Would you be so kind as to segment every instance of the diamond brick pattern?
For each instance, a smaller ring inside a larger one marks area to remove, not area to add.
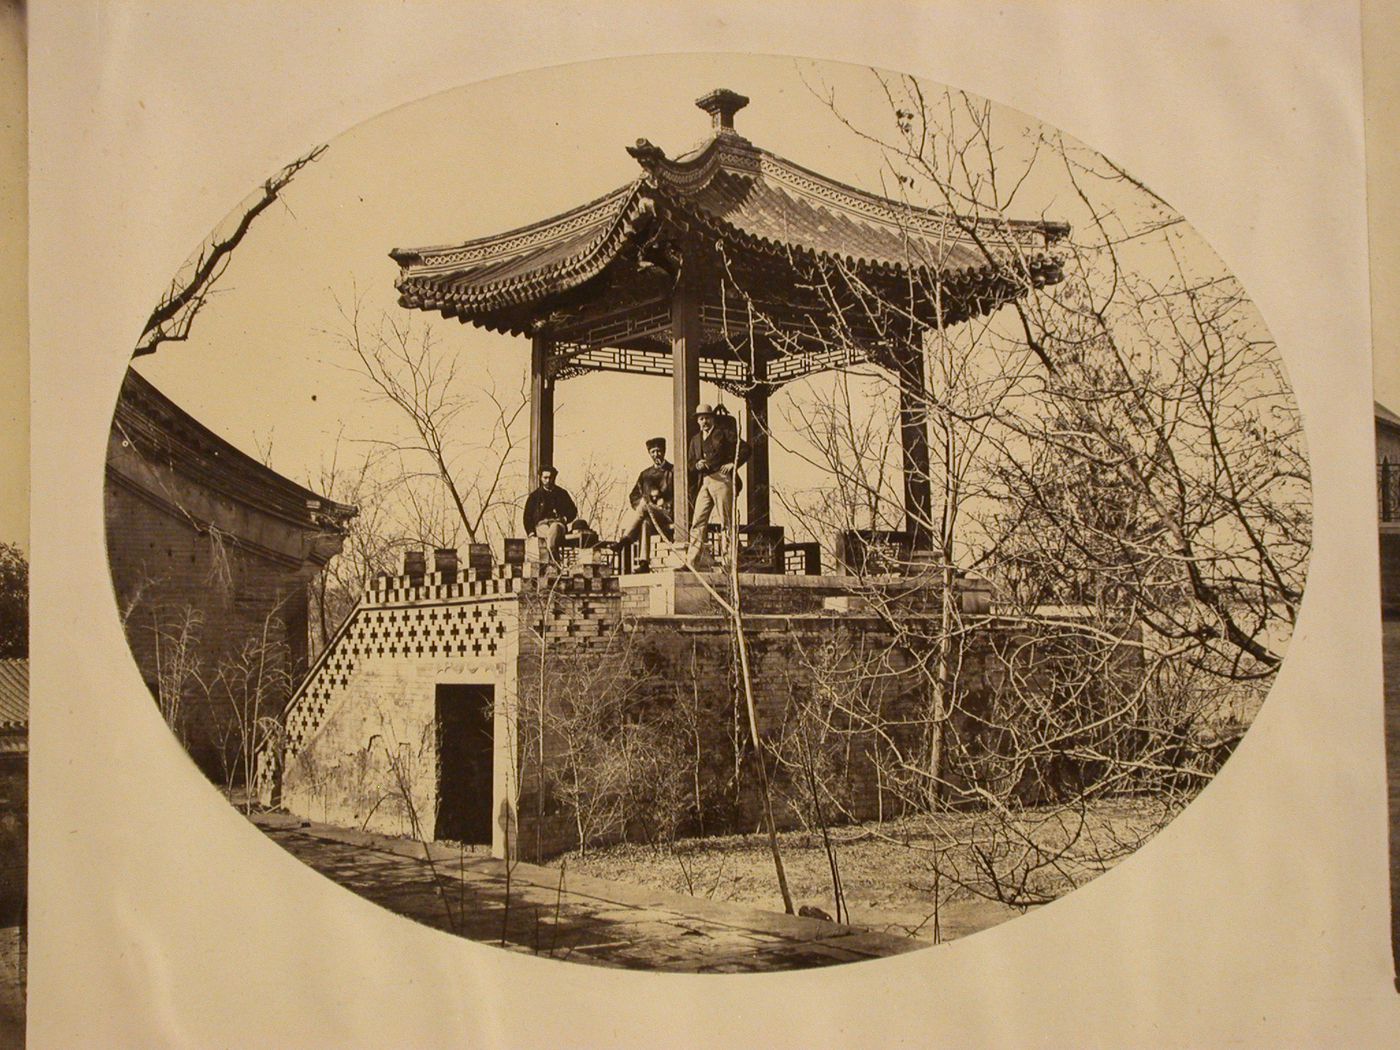
[[[450,659],[491,659],[502,653],[510,619],[503,611],[526,596],[533,598],[550,591],[566,603],[553,611],[547,626],[541,619],[535,626],[536,633],[586,640],[599,639],[615,616],[619,583],[608,564],[567,568],[535,567],[529,576],[520,566],[499,565],[488,571],[464,571],[451,578],[435,572],[418,577],[385,577],[374,583],[288,705],[286,720],[287,758],[293,756],[309,743],[351,684],[360,665],[368,659],[404,661]]]
[[[296,754],[315,733],[340,695],[347,689],[361,661],[371,658],[491,658],[502,649],[507,630],[503,601],[480,600],[448,605],[359,608],[297,695],[287,718],[287,741],[289,754]],[[456,590],[464,584],[444,585]],[[505,584],[510,580],[490,581]]]

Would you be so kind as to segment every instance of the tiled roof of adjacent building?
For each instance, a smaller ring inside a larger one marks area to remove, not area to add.
[[[0,659],[0,732],[13,732],[27,729],[29,717],[28,693],[29,687],[28,660],[23,658],[10,659]]]

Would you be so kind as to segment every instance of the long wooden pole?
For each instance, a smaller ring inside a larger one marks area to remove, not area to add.
[[[676,466],[674,485],[675,542],[684,543],[689,540],[689,523],[695,495],[691,482],[690,465],[687,461],[689,438],[695,409],[699,401],[699,346],[701,338],[698,297],[694,285],[683,270],[673,295],[671,309],[672,366],[673,374],[673,461]]]
[[[759,727],[740,598],[737,540],[732,534],[728,538],[732,602],[725,600],[692,563],[689,570],[723,611],[731,618],[739,661],[740,685],[744,694],[747,718],[759,778],[765,824],[779,888],[786,912],[794,915],[795,910],[778,842],[771,800],[771,790]],[[737,494],[731,489],[731,524],[737,520]]]
[[[906,527],[913,539],[913,547],[918,550],[928,550],[931,537],[931,516],[932,504],[930,486],[931,465],[930,460],[926,390],[923,374],[922,360],[917,354],[899,363],[899,407]]]
[[[554,381],[547,371],[551,342],[550,336],[542,332],[535,332],[532,342],[530,389],[530,476],[526,485],[531,491],[538,482],[539,473],[543,466],[552,464],[554,440]]]

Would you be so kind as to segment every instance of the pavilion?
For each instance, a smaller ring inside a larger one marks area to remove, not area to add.
[[[753,828],[761,817],[757,752],[731,733],[742,660],[752,659],[751,719],[772,728],[776,755],[796,697],[822,697],[830,682],[812,655],[833,646],[882,655],[865,697],[878,722],[854,726],[831,756],[845,814],[875,820],[890,812],[879,757],[894,738],[913,746],[943,720],[928,719],[928,641],[950,598],[981,626],[966,637],[958,675],[971,704],[989,702],[999,682],[991,586],[981,579],[878,569],[853,593],[849,571],[825,576],[810,558],[794,573],[784,545],[781,560],[755,572],[734,559],[736,596],[742,594],[745,647],[735,647],[731,621],[699,572],[638,572],[592,555],[564,565],[469,560],[464,572],[450,550],[431,573],[421,552],[406,553],[403,574],[373,581],[288,704],[283,750],[259,786],[293,813],[350,827],[484,844],[496,855],[543,859],[583,844],[581,826],[554,782],[571,753],[545,726],[609,693],[604,666],[635,685],[628,712],[662,734],[680,682],[695,703],[694,731],[708,787],[683,808],[708,835]],[[906,523],[899,544],[927,548],[931,513],[924,335],[995,309],[1061,277],[1053,246],[1068,232],[1064,224],[980,219],[909,206],[833,182],[753,145],[733,128],[744,97],[722,89],[698,100],[714,121],[706,142],[673,160],[644,140],[629,150],[642,169],[637,178],[594,202],[519,229],[450,246],[395,251],[401,305],[531,339],[531,471],[553,458],[555,384],[591,370],[673,377],[673,451],[686,449],[702,378],[743,399],[749,457],[746,493],[749,536],[779,531],[769,520],[768,404],[773,390],[807,374],[869,362],[889,371],[899,387]],[[684,541],[692,495],[684,469],[676,477],[676,530]],[[800,792],[794,760],[774,765],[773,792]],[[389,741],[423,741],[412,762],[401,766]],[[976,747],[975,710],[952,735]],[[779,820],[798,819],[803,809],[781,806]],[[643,805],[628,817],[644,821],[656,807]]]
[[[553,458],[555,384],[591,370],[671,376],[673,381],[673,451],[683,461],[702,378],[743,399],[749,458],[745,503],[749,525],[767,525],[770,518],[768,407],[773,390],[801,376],[869,361],[889,370],[899,381],[905,525],[916,548],[926,547],[931,508],[923,333],[981,315],[1062,277],[1052,246],[1069,232],[1065,223],[968,217],[883,198],[826,178],[754,145],[734,128],[734,114],[749,103],[746,97],[720,88],[695,103],[712,117],[712,133],[700,146],[672,160],[645,139],[627,149],[642,169],[638,177],[597,200],[525,227],[452,245],[394,251],[401,305],[531,339],[530,477]],[[676,476],[677,539],[684,540],[693,494],[684,468]]]

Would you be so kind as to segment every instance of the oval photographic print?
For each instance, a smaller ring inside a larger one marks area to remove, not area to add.
[[[115,409],[106,469],[106,533],[119,615],[158,714],[201,770],[266,836],[330,879],[403,916],[461,937],[549,959],[683,973],[788,970],[889,956],[971,934],[1059,898],[1133,854],[1209,785],[1248,728],[1276,677],[1301,599],[1311,530],[1309,475],[1300,419],[1275,346],[1245,291],[1179,214],[1132,173],[1053,128],[963,91],[882,71],[791,59],[709,55],[616,60],[536,71],[455,90],[392,111],[290,160],[226,217],[153,303]]]

